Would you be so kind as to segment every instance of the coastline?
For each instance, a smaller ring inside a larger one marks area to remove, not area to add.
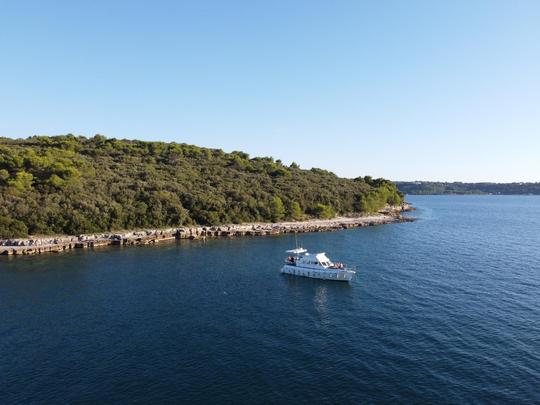
[[[0,255],[16,256],[21,255],[31,255],[49,253],[59,253],[73,249],[84,249],[105,246],[130,246],[154,244],[164,241],[188,239],[202,239],[224,237],[229,238],[245,236],[261,236],[291,233],[323,232],[403,222],[411,222],[416,219],[402,216],[402,212],[415,210],[409,203],[398,207],[387,207],[377,213],[364,216],[348,217],[338,217],[331,219],[313,219],[295,222],[233,224],[216,226],[186,226],[162,229],[150,229],[134,231],[100,233],[96,234],[85,234],[77,236],[56,236],[32,237],[21,239],[0,239]]]

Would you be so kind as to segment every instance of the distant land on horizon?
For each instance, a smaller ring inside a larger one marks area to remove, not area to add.
[[[400,191],[406,194],[415,195],[470,194],[484,194],[507,195],[540,195],[540,182],[535,183],[529,182],[498,183],[490,182],[469,183],[461,182],[446,182],[424,181],[394,181]]]

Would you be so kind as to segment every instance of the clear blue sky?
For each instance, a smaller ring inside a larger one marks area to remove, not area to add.
[[[368,174],[397,180],[540,181],[540,1],[507,0],[427,1],[255,1],[3,1],[0,14],[0,136],[23,137],[35,134],[75,134],[183,142],[280,158],[287,163],[295,161],[303,167],[322,167],[348,177]]]

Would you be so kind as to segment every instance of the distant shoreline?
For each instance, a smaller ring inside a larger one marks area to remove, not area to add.
[[[295,222],[234,224],[217,226],[190,226],[162,229],[151,229],[135,231],[115,232],[74,236],[50,236],[0,240],[0,255],[14,256],[50,253],[59,253],[73,249],[97,248],[103,246],[129,246],[155,244],[166,240],[186,239],[229,238],[245,236],[258,236],[275,235],[289,233],[300,233],[334,231],[352,228],[413,221],[415,218],[403,217],[402,212],[415,210],[409,203],[398,207],[388,207],[378,213],[363,216],[351,217],[338,217],[331,219],[313,219]]]
[[[534,196],[538,197],[540,194],[536,194],[532,193],[528,194],[520,194],[516,193],[512,194],[494,193],[454,193],[447,192],[443,193],[406,193],[407,196],[516,196],[525,197]]]
[[[491,183],[487,182],[475,183],[451,182],[421,181],[404,182],[402,181],[394,181],[400,191],[408,195],[540,195],[540,183],[523,182],[505,183]]]

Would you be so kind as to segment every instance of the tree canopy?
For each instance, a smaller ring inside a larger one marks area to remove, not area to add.
[[[382,179],[363,178],[345,179],[323,169],[302,170],[297,164],[286,165],[269,157],[250,158],[246,153],[236,151],[229,153],[216,149],[203,148],[186,144],[110,139],[100,135],[88,138],[68,134],[54,137],[36,136],[25,139],[0,138],[0,237],[21,237],[31,234],[75,234],[139,228],[152,228],[193,224],[210,225],[259,221],[300,220],[310,216],[328,218],[334,215],[377,211],[388,203],[400,205],[403,197],[392,182]]]

